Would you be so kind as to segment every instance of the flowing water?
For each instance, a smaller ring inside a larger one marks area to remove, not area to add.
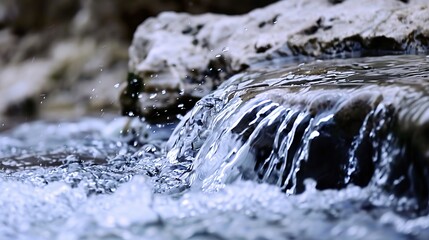
[[[127,132],[121,131],[127,120],[119,118],[96,119],[86,118],[72,122],[36,122],[23,124],[0,133],[0,239],[345,239],[429,239],[428,193],[429,189],[429,58],[424,56],[388,56],[345,60],[327,60],[236,75],[227,81],[216,91],[202,99],[178,124],[151,125],[134,120]]]

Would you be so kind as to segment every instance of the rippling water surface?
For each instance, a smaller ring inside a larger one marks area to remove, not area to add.
[[[36,122],[23,124],[0,134],[0,239],[298,239],[429,239],[429,215],[416,205],[424,200],[425,189],[416,188],[413,169],[403,176],[395,170],[395,161],[418,163],[425,160],[427,147],[425,131],[428,122],[429,60],[423,56],[396,56],[322,62],[290,67],[264,73],[259,72],[235,76],[223,85],[220,90],[204,98],[178,125],[152,126],[134,121],[128,134],[119,133],[127,120],[86,118],[73,122]],[[326,136],[322,140],[341,145],[344,155],[331,151],[333,159],[346,159],[347,165],[335,161],[331,167],[341,173],[333,187],[319,175],[312,175],[302,162],[310,162],[314,159],[331,159],[323,155],[313,156],[319,136]],[[364,168],[358,164],[361,158],[370,162],[371,168]],[[338,125],[342,133],[337,136],[331,127]],[[350,134],[341,127],[342,122],[349,124]],[[360,155],[358,149],[371,150],[371,154]],[[415,190],[402,191],[403,185]],[[424,174],[418,180],[429,181]],[[421,154],[408,155],[409,148],[415,153]]]

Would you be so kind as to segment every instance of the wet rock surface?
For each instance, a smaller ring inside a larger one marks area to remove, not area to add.
[[[427,23],[429,19],[429,4],[424,1],[393,1],[389,0],[365,1],[332,1],[318,0],[316,1],[282,1],[240,16],[228,16],[208,14],[194,16],[182,13],[164,13],[155,18],[148,19],[137,29],[130,51],[129,70],[143,78],[145,89],[140,98],[140,106],[135,110],[145,116],[155,118],[165,113],[166,109],[173,109],[182,104],[181,98],[200,98],[217,87],[221,82],[237,72],[260,67],[262,63],[268,65],[286,61],[311,59],[313,57],[329,58],[334,57],[353,57],[365,55],[377,55],[389,53],[428,53],[429,29]]]
[[[426,212],[428,207],[429,187],[428,175],[429,167],[427,129],[429,68],[427,56],[388,56],[383,57],[342,60],[329,60],[301,65],[263,74],[258,73],[237,75],[226,82],[214,93],[202,99],[176,130],[169,142],[170,156],[174,163],[184,165],[192,163],[183,177],[191,186],[208,190],[222,189],[226,185],[239,179],[248,179],[277,185],[290,194],[305,192],[305,179],[314,179],[316,189],[341,189],[351,184],[362,187],[372,185],[400,197],[414,198],[418,204],[398,207]]]

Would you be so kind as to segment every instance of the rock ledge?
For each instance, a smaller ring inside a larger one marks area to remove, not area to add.
[[[206,14],[193,16],[188,14],[168,12],[147,20],[136,31],[130,51],[129,71],[144,79],[144,92],[139,95],[139,100],[136,105],[136,113],[153,118],[172,115],[167,112],[205,95],[219,85],[222,81],[235,73],[254,68],[261,62],[274,62],[294,59],[298,56],[311,57],[348,57],[394,53],[420,54],[429,52],[429,4],[421,0],[417,0],[407,3],[391,0],[350,0],[344,1],[310,0],[279,1],[267,7],[255,10],[245,15],[233,16]]]

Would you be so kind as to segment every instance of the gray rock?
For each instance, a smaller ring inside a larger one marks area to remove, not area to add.
[[[402,1],[384,0],[356,0],[338,1],[316,0],[293,0],[279,2],[240,16],[230,16],[210,14],[195,15],[168,12],[147,20],[137,29],[130,51],[129,71],[144,79],[145,91],[139,95],[139,101],[134,112],[153,119],[165,114],[168,109],[173,109],[190,99],[198,99],[214,89],[224,80],[235,73],[248,69],[256,69],[262,63],[266,66],[271,63],[294,60],[297,56],[312,57],[336,57],[387,54],[385,53],[426,53],[429,49],[429,3],[422,0],[416,0],[406,4]]]

